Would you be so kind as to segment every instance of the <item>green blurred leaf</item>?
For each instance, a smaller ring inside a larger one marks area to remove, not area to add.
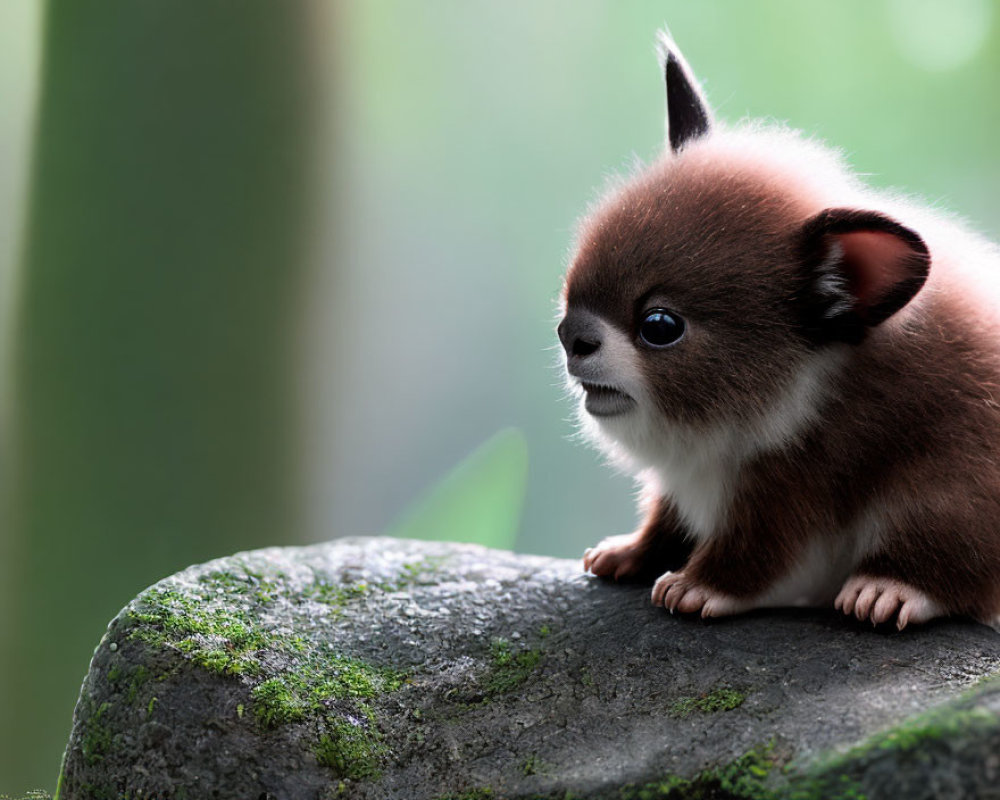
[[[505,429],[490,438],[465,459],[400,517],[387,531],[387,535],[404,538],[474,543],[496,548],[511,549],[517,536],[525,493],[528,462],[527,447],[523,434],[517,429]]]

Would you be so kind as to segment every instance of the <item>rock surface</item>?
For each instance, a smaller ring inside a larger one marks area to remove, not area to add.
[[[476,547],[382,539],[352,539],[310,547],[261,550],[193,567],[148,589],[120,613],[98,646],[78,704],[60,783],[60,798],[399,798],[403,799],[743,797],[1000,798],[1000,634],[974,623],[954,621],[898,633],[863,627],[832,612],[773,612],[709,623],[672,616],[649,605],[649,588],[609,584],[583,575],[577,561],[523,556]]]

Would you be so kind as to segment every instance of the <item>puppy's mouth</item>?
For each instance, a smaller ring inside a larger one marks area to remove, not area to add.
[[[585,392],[585,409],[594,417],[612,417],[626,413],[635,407],[636,402],[631,396],[620,390],[611,386],[594,384],[582,380],[580,384]]]

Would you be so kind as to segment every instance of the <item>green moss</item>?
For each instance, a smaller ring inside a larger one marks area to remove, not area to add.
[[[867,796],[863,793],[860,783],[852,776],[845,774],[838,774],[822,778],[810,777],[798,780],[792,787],[786,789],[781,796],[782,800],[867,800]]]
[[[256,655],[257,651],[281,645],[280,637],[268,636],[245,611],[221,598],[210,594],[187,594],[170,588],[154,588],[142,596],[141,605],[128,612],[134,627],[131,636],[149,644],[171,647],[187,655],[198,665],[213,672],[232,675],[259,672],[260,665]]]
[[[99,786],[89,782],[85,782],[80,785],[80,796],[89,800],[131,800],[130,796],[121,794],[105,786]]]
[[[326,605],[339,612],[351,602],[364,596],[370,589],[369,585],[364,582],[347,586],[322,580],[317,580],[306,588],[303,594],[309,599]]]
[[[251,692],[251,697],[253,701],[253,711],[257,719],[264,728],[271,728],[281,724],[299,721],[305,717],[307,708],[301,698],[280,678],[273,678],[256,685]]]
[[[371,701],[383,694],[398,689],[406,679],[405,674],[342,655],[324,641],[315,641],[268,625],[266,609],[282,599],[292,605],[292,613],[306,598],[334,606],[350,601],[369,590],[365,583],[345,588],[315,580],[302,595],[291,595],[282,575],[269,576],[251,571],[216,571],[203,576],[196,587],[158,586],[144,594],[130,611],[131,637],[153,646],[172,649],[194,665],[209,672],[239,680],[249,687],[251,716],[264,729],[311,720],[315,723],[317,758],[347,777],[371,776],[384,748],[375,722]],[[149,678],[148,674],[133,675],[130,686],[139,687]],[[363,726],[353,726],[352,719],[366,720]],[[241,703],[236,710],[241,719],[245,708]],[[334,714],[331,701],[339,701]],[[311,620],[316,614],[304,608]]]
[[[130,676],[126,692],[126,702],[131,705],[135,702],[141,689],[152,677],[148,669],[143,665],[138,665],[132,672]]]
[[[198,646],[197,642],[185,642],[182,649],[186,650],[195,664],[211,672],[229,675],[256,675],[261,673],[260,665],[254,657],[238,657],[231,651],[223,649],[204,649]]]
[[[972,709],[951,712],[944,714],[929,714],[907,722],[886,732],[875,735],[862,745],[848,752],[847,758],[856,758],[869,752],[890,750],[907,751],[915,749],[933,740],[949,739],[957,734],[966,733],[981,726],[995,726],[997,722],[995,715],[986,709]]]
[[[377,668],[364,662],[330,654],[324,658],[306,661],[295,670],[257,684],[251,692],[254,715],[266,727],[298,721],[309,715],[323,712],[329,700],[342,699],[371,700],[386,692],[397,690],[405,680],[405,675],[390,669]],[[359,704],[363,710],[369,707],[365,704]]]
[[[536,754],[530,754],[525,760],[521,766],[521,772],[526,776],[531,776],[544,773],[549,769],[549,765]]]
[[[361,582],[350,585],[334,583],[324,579],[318,579],[308,586],[304,592],[304,597],[328,606],[337,614],[347,606],[374,591],[393,592],[399,591],[419,585],[429,585],[438,581],[435,573],[446,560],[447,556],[427,556],[417,561],[401,564],[400,572],[393,579],[376,584]]]
[[[149,644],[172,648],[203,669],[218,674],[248,678],[260,688],[255,690],[264,705],[259,716],[269,719],[300,719],[300,714],[271,713],[279,707],[287,710],[290,704],[310,710],[327,698],[371,698],[399,687],[406,676],[391,670],[377,668],[360,661],[342,657],[321,643],[311,644],[300,636],[265,628],[259,617],[237,604],[236,599],[216,590],[244,585],[233,573],[211,573],[217,583],[207,582],[207,594],[187,594],[169,588],[156,588],[143,595],[141,604],[129,613],[135,626],[131,635]],[[275,652],[284,655],[282,662],[289,665],[273,676],[274,668],[265,669],[262,655]],[[289,702],[281,702],[275,691],[275,680],[285,687]],[[139,683],[149,676],[136,676],[135,683]]]
[[[964,709],[952,706],[923,713],[872,737],[847,752],[814,762],[806,767],[791,765],[779,770],[771,746],[751,751],[730,764],[704,771],[692,778],[673,776],[639,786],[628,786],[619,790],[615,800],[723,800],[866,800],[860,779],[873,760],[892,754],[925,753],[929,743],[944,740],[954,746],[956,737],[981,734],[984,729],[995,729],[997,723],[995,715],[983,708]],[[712,706],[727,706],[727,702],[712,702]]]
[[[698,696],[681,698],[671,705],[670,713],[676,716],[686,717],[696,712],[714,713],[732,710],[742,705],[747,697],[744,693],[730,688],[723,687]]]
[[[285,574],[279,572],[271,576],[266,576],[262,573],[244,565],[239,572],[231,571],[214,571],[206,574],[200,578],[201,582],[219,589],[228,594],[239,594],[251,597],[261,604],[268,604],[274,602],[278,597],[282,589],[282,583],[286,578]]]
[[[542,652],[539,648],[514,651],[509,642],[503,639],[496,639],[491,646],[491,668],[482,685],[485,696],[490,697],[508,693],[518,688],[531,676],[542,660]]]
[[[116,663],[109,668],[106,676],[109,683],[113,688],[113,693],[117,695],[116,700],[122,700],[129,706],[135,705],[139,701],[145,687],[155,679],[162,680],[170,674],[155,676],[145,665],[140,664],[130,669],[123,669],[121,665]]]
[[[329,768],[340,778],[360,780],[370,780],[380,777],[380,763],[387,750],[382,735],[377,729],[370,717],[330,720],[313,751],[319,764]]]
[[[85,724],[85,731],[81,738],[81,751],[86,764],[93,765],[104,759],[111,749],[113,738],[112,731],[104,719],[105,715],[112,707],[109,702],[104,702],[95,708],[93,700],[88,700],[90,711]]]
[[[982,692],[993,689],[1000,689],[1000,667],[988,674],[984,675],[979,678],[963,693],[961,697],[966,699],[980,695]]]
[[[876,734],[844,753],[821,758],[808,765],[804,772],[792,775],[792,786],[787,795],[790,800],[825,800],[829,798],[848,800],[860,800],[864,798],[859,780],[872,762],[887,757],[901,760],[928,757],[935,742],[946,742],[949,748],[955,747],[957,742],[966,737],[981,737],[996,729],[998,724],[995,714],[984,708],[960,708],[952,704],[943,708],[933,709],[910,718],[898,725]]]
[[[690,779],[673,776],[639,786],[628,786],[621,789],[618,795],[619,800],[733,800],[737,798],[751,800],[777,800],[781,795],[771,787],[769,779],[776,765],[772,757],[772,745],[748,752],[731,763],[705,771]]]
[[[843,755],[835,757],[825,762],[826,766],[835,767],[885,751],[905,752],[917,749],[935,740],[950,740],[957,736],[973,734],[984,729],[996,728],[998,724],[995,714],[985,708],[961,709],[937,709],[917,715],[892,728],[876,734]]]
[[[495,796],[493,790],[488,787],[480,787],[467,790],[458,794],[442,795],[434,800],[492,800]]]

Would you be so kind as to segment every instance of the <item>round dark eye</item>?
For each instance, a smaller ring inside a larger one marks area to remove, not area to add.
[[[640,323],[638,334],[643,343],[652,347],[665,347],[676,343],[683,335],[685,328],[683,320],[678,316],[662,308],[657,308],[646,311]]]

